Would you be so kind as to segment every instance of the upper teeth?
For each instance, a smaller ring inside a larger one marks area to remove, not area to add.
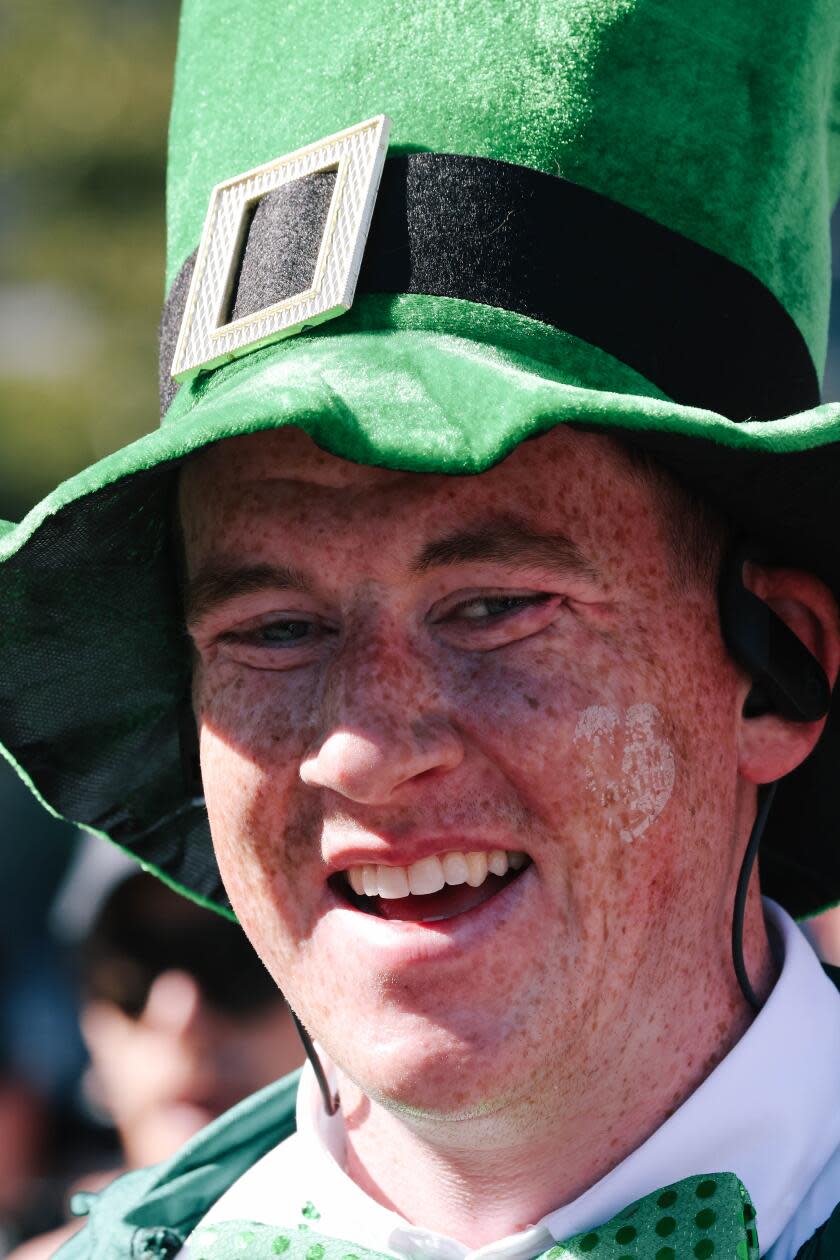
[[[510,869],[519,870],[527,861],[525,853],[499,850],[487,852],[451,852],[438,856],[427,857],[406,867],[377,864],[358,865],[348,868],[346,875],[354,892],[358,895],[396,899],[411,895],[422,895],[438,892],[446,885],[468,884],[473,887],[481,885],[490,873],[501,877]]]

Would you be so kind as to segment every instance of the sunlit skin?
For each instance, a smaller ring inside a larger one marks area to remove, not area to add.
[[[730,660],[721,641],[713,582],[679,582],[658,497],[623,452],[607,439],[558,428],[478,477],[443,477],[360,467],[325,454],[298,431],[272,432],[224,442],[185,467],[180,496],[203,782],[218,861],[232,903],[254,946],[336,1068],[349,1139],[348,1170],[363,1188],[410,1219],[478,1246],[509,1233],[579,1194],[646,1138],[709,1072],[746,1029],[751,1017],[733,976],[729,939],[735,882],[755,809],[755,784],[788,771],[807,755],[821,728],[740,716],[750,682]],[[348,908],[326,879],[357,862],[403,865],[434,852],[496,848],[525,851],[532,863],[509,887],[472,912],[438,924],[391,924]],[[668,802],[639,840],[621,840],[623,801],[591,789],[616,777],[616,749],[573,740],[580,714],[595,704],[623,714],[635,703],[656,706],[657,734],[672,750],[676,774]],[[777,607],[835,676],[837,665],[836,611],[825,587],[805,574],[753,569],[749,584]],[[754,882],[746,916],[746,956],[753,983],[766,993],[775,975]]]

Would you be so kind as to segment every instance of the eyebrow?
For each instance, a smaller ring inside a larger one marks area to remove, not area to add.
[[[597,569],[573,540],[563,534],[547,534],[536,532],[514,518],[506,518],[451,534],[424,547],[412,566],[414,572],[423,573],[439,567],[479,562],[497,563],[507,567],[527,566],[547,570],[563,576],[574,576],[596,581],[599,575]]]
[[[596,580],[599,573],[573,540],[562,534],[537,533],[515,519],[503,519],[457,532],[426,544],[412,565],[410,570],[418,575],[442,567],[479,562],[500,564],[507,567],[523,566],[542,569],[561,575]],[[184,610],[186,624],[193,624],[224,603],[245,596],[270,590],[292,590],[303,593],[312,593],[312,585],[303,572],[290,566],[268,564],[238,565],[216,560],[206,565],[185,585]]]
[[[189,624],[198,621],[218,606],[233,599],[268,590],[293,590],[305,593],[311,593],[311,584],[302,572],[289,566],[261,564],[247,566],[235,565],[224,562],[210,562],[187,582],[184,598],[185,621]]]

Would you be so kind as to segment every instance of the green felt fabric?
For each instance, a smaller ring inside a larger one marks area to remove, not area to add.
[[[840,403],[776,421],[735,423],[715,413],[673,403],[636,372],[604,351],[529,318],[454,299],[417,295],[360,297],[349,314],[318,330],[260,350],[220,368],[178,391],[163,423],[178,427],[159,444],[165,450],[199,424],[206,439],[244,430],[295,423],[328,450],[358,462],[419,471],[472,474],[493,465],[526,437],[568,421],[624,430],[657,430],[758,452],[797,452],[835,443],[840,435]]]
[[[819,368],[824,358],[828,304],[828,210],[840,186],[840,113],[836,93],[840,16],[835,0],[731,0],[713,5],[691,0],[463,0],[457,4],[383,0],[304,0],[234,5],[227,0],[188,0],[184,3],[171,132],[168,285],[196,246],[212,184],[375,114],[386,112],[393,118],[392,151],[416,148],[500,158],[567,177],[645,213],[752,270],[796,317]]]
[[[213,1122],[164,1163],[126,1174],[97,1195],[77,1195],[71,1204],[74,1213],[87,1216],[86,1226],[59,1250],[60,1260],[122,1260],[173,1256],[172,1243],[181,1243],[228,1187],[264,1154],[295,1130],[295,1105],[300,1072],[295,1072],[249,1097]]]

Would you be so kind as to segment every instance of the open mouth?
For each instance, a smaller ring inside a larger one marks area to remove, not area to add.
[[[487,901],[520,876],[530,863],[530,858],[522,852],[496,850],[489,852],[453,852],[426,858],[406,867],[379,864],[353,866],[330,877],[329,883],[334,892],[355,909],[384,919],[434,923],[463,914]]]

